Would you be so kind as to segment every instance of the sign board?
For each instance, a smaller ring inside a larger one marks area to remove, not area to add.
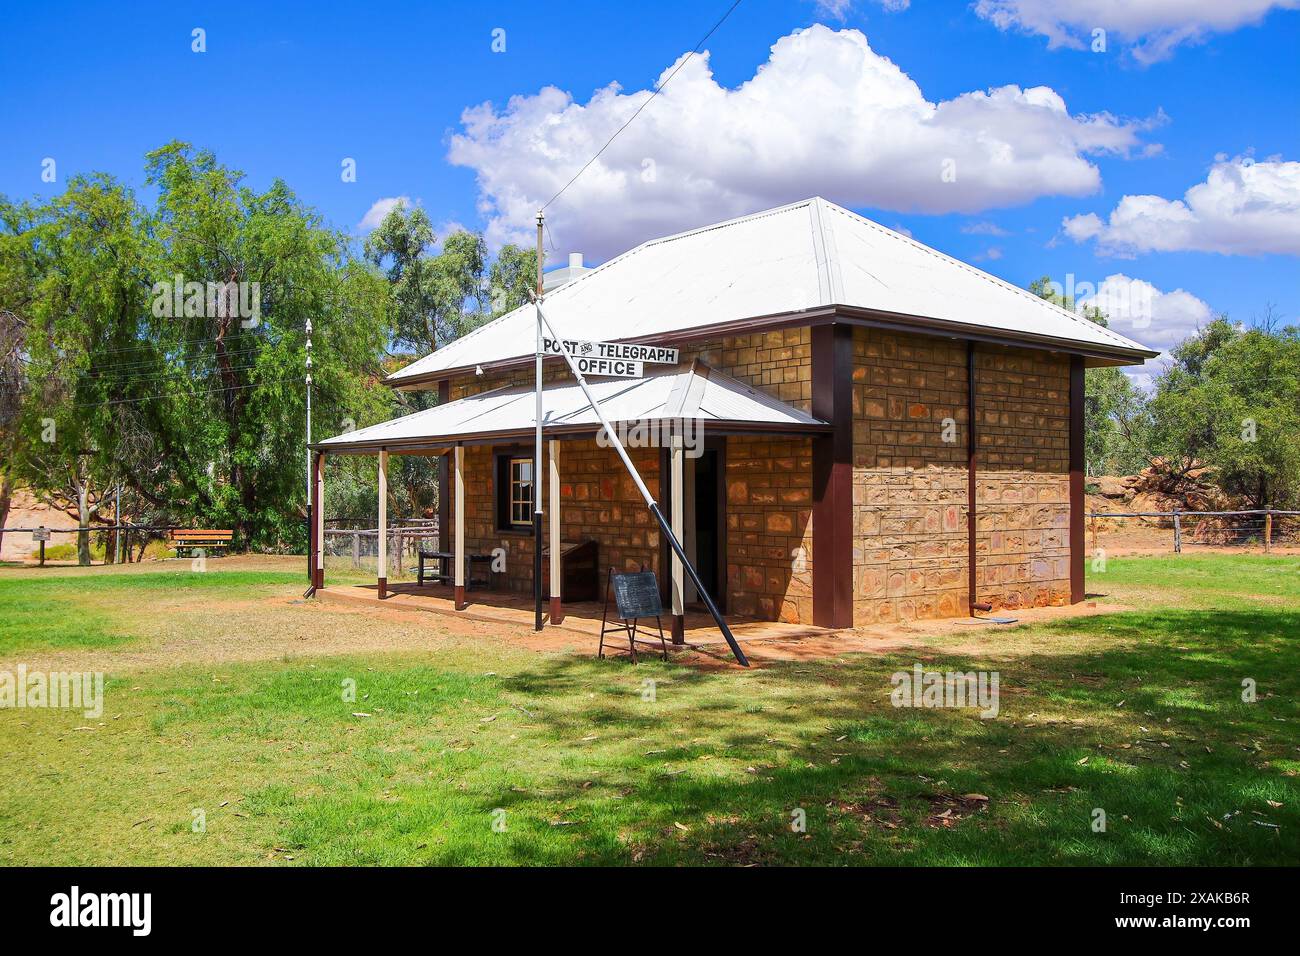
[[[574,362],[579,372],[584,376],[596,376],[630,378],[642,378],[644,373],[644,366],[642,362],[629,360],[580,357],[574,357]]]
[[[46,542],[50,540],[50,530],[42,526],[32,531],[32,538],[33,542]]]
[[[618,611],[618,618],[624,620],[661,616],[662,611],[657,580],[654,571],[642,571],[631,573],[615,573],[611,575],[613,589]]]
[[[677,349],[653,345],[616,343],[584,340],[555,340],[544,336],[543,347],[545,354],[559,355],[566,351],[576,359],[586,358],[661,364],[678,364],[679,354]]]

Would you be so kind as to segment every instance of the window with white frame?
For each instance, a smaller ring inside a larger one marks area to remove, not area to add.
[[[519,457],[510,457],[509,462],[509,514],[511,526],[531,526],[533,505],[533,463],[531,458]]]

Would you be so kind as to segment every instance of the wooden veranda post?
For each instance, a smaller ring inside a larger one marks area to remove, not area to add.
[[[387,538],[388,532],[387,523],[387,505],[388,491],[387,484],[388,462],[388,452],[381,448],[378,458],[378,513],[377,536],[377,573],[378,595],[381,600],[387,596]]]
[[[464,447],[458,443],[454,450],[454,555],[453,560],[454,604],[457,611],[465,608],[465,495],[464,472]]]
[[[535,630],[540,631],[543,627],[542,561],[543,485],[542,461],[543,457],[543,385],[542,376],[543,354],[543,336],[540,306],[543,294],[543,238],[544,216],[539,208],[537,215],[537,263],[536,292],[537,302],[535,358],[535,444],[532,472],[534,509],[533,518],[533,568],[535,608]],[[557,546],[553,542],[552,551]]]
[[[685,503],[684,498],[684,452],[682,435],[674,433],[670,440],[670,492],[672,529],[678,540],[683,540]],[[673,643],[679,645],[684,643],[684,569],[682,560],[674,553],[671,557],[670,573],[671,595],[671,634]]]
[[[560,441],[553,439],[548,442],[549,488],[550,505],[549,528],[550,562],[549,571],[550,575],[549,596],[550,601],[549,616],[551,625],[560,624],[563,618],[562,605],[562,571],[559,470]]]

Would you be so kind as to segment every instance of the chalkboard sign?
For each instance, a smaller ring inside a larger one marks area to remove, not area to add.
[[[618,611],[618,619],[625,620],[654,617],[662,614],[658,583],[654,571],[643,571],[631,573],[612,573],[612,584]]]

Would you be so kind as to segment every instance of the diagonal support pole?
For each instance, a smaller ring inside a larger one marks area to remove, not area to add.
[[[568,351],[560,350],[586,398],[597,415],[610,442],[614,446],[665,537],[684,567],[702,600],[722,633],[738,663],[748,668],[749,664],[746,656],[701,580],[684,550],[632,462],[616,432],[612,427]],[[538,316],[555,341],[562,342],[543,310],[539,301],[534,301]]]

